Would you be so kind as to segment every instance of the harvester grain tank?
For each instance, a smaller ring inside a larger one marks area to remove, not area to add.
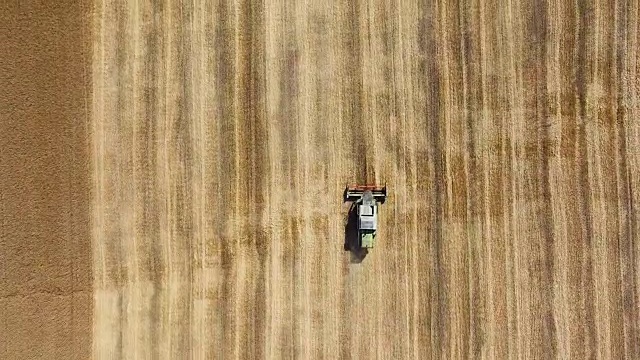
[[[345,201],[353,201],[356,212],[357,210],[358,224],[358,245],[360,248],[369,249],[374,247],[376,234],[378,223],[378,205],[385,202],[387,195],[387,190],[386,186],[368,185],[353,185],[347,187],[345,191]]]

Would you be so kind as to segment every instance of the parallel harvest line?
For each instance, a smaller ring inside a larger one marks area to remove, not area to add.
[[[137,151],[137,143],[136,141],[137,133],[136,129],[139,123],[138,108],[139,101],[138,96],[139,78],[138,73],[141,47],[139,42],[140,30],[141,25],[139,19],[140,14],[139,5],[139,0],[133,0],[133,20],[131,25],[133,33],[132,90],[132,117],[133,121],[132,128],[132,139],[131,158],[132,172],[131,176],[132,196],[133,201],[132,208],[131,251],[128,251],[128,256],[132,256],[133,261],[133,279],[128,286],[134,291],[130,291],[134,304],[128,306],[132,307],[135,315],[133,318],[133,347],[132,351],[137,358],[138,354],[138,328],[143,322],[139,317],[140,313],[137,302],[143,293],[143,285],[140,280],[139,270],[137,234],[137,226],[138,220],[136,210],[138,200],[137,187],[136,157]]]

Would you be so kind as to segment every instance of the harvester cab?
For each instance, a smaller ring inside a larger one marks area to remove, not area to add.
[[[352,201],[358,216],[358,247],[367,249],[374,247],[378,221],[378,203],[384,203],[387,196],[387,190],[386,186],[367,185],[355,185],[346,187],[344,196],[346,201]]]

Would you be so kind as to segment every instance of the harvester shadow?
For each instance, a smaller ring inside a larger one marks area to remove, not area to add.
[[[357,207],[354,202],[350,207],[345,228],[344,250],[350,252],[350,263],[361,263],[368,254],[368,249],[360,247],[358,229],[358,220]]]

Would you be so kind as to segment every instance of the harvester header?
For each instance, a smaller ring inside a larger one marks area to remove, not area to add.
[[[370,192],[373,197],[377,202],[382,203],[386,200],[387,194],[387,189],[386,185],[382,186],[378,185],[359,185],[356,184],[352,185],[347,185],[344,196],[345,201],[356,201],[363,197],[366,192]]]

